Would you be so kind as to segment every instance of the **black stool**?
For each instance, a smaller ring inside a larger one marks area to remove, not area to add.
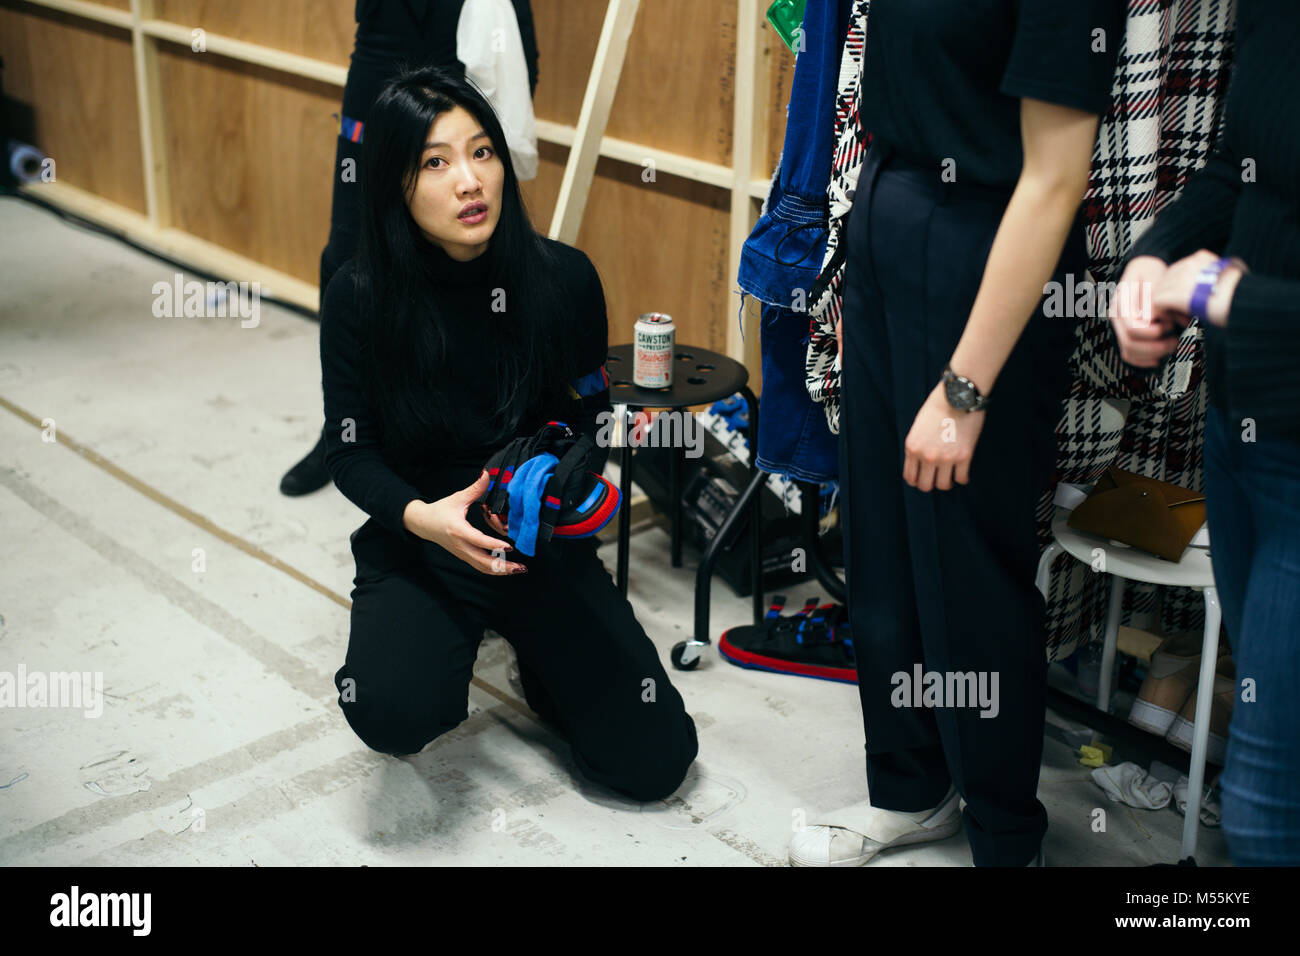
[[[641,388],[633,384],[633,345],[613,346],[607,357],[612,405],[624,405],[630,410],[650,407],[677,409],[716,402],[740,392],[749,404],[750,480],[706,550],[697,572],[695,595],[695,636],[693,641],[679,643],[672,649],[672,662],[678,669],[689,669],[698,664],[701,648],[709,646],[708,623],[712,570],[718,552],[730,538],[746,505],[750,506],[751,567],[754,622],[758,625],[764,614],[762,581],[760,488],[767,475],[757,469],[753,450],[758,430],[759,402],[747,385],[748,373],[743,365],[723,355],[704,349],[681,344],[674,346],[673,387],[661,390]],[[626,439],[629,422],[625,421],[621,430],[625,438],[619,460],[622,503],[618,529],[617,584],[622,594],[627,594],[629,539],[630,535],[631,447]],[[685,447],[677,447],[670,459],[670,495],[671,559],[673,567],[681,567],[682,471]]]

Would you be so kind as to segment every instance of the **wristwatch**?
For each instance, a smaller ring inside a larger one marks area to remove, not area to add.
[[[943,369],[942,377],[948,402],[956,409],[969,412],[974,411],[982,411],[988,406],[990,398],[981,394],[977,386],[970,380],[953,372],[949,364]]]

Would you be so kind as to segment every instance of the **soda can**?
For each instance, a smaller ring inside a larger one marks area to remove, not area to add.
[[[670,389],[673,382],[673,363],[675,327],[671,316],[665,313],[652,312],[640,315],[634,327],[634,357],[633,381],[636,386],[651,389]]]

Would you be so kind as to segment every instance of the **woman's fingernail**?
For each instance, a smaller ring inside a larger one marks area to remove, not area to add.
[[[513,573],[524,573],[527,571],[527,567],[519,566],[514,569]]]

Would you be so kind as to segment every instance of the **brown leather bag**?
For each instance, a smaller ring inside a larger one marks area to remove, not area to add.
[[[1174,562],[1179,561],[1188,544],[1206,521],[1206,508],[1204,495],[1170,483],[1128,472],[1112,466],[1098,481],[1087,499],[1072,511],[1067,523],[1073,529],[1124,543]]]

